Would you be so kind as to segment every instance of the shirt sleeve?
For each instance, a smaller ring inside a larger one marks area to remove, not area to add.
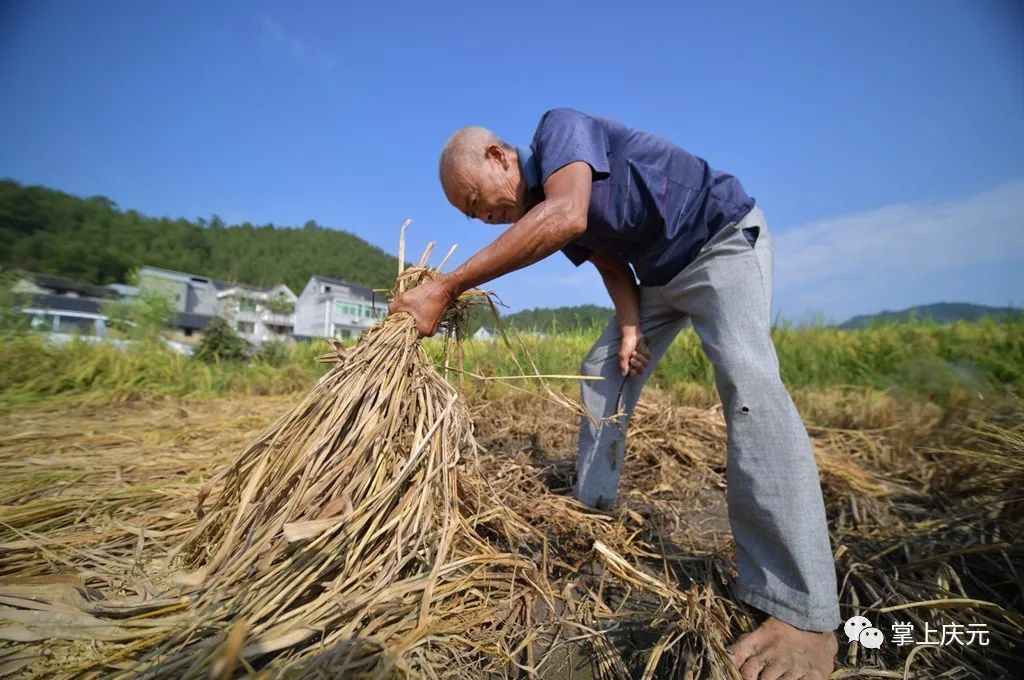
[[[590,248],[575,242],[570,242],[560,250],[574,265],[578,267],[589,259],[593,252]]]
[[[561,108],[551,110],[544,114],[537,128],[532,145],[536,156],[539,160],[542,182],[546,182],[550,175],[570,163],[582,161],[590,165],[594,174],[594,179],[600,179],[609,175],[608,156],[608,140],[605,131],[597,120],[572,109]]]

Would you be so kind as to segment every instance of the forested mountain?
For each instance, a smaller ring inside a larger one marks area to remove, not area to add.
[[[913,320],[926,320],[938,322],[965,321],[973,321],[985,318],[1004,320],[1024,320],[1024,310],[1012,307],[995,307],[966,303],[952,303],[942,302],[928,305],[917,306],[897,311],[885,311],[875,314],[855,316],[840,325],[841,329],[856,329],[884,323],[901,323]]]
[[[0,180],[0,266],[61,275],[97,284],[124,281],[130,269],[146,264],[237,282],[268,286],[283,282],[299,294],[312,274],[333,276],[375,287],[391,287],[397,268],[397,259],[350,233],[322,227],[311,221],[300,228],[247,224],[227,226],[216,215],[208,221],[148,217],[136,211],[120,209],[112,200],[101,196],[82,198],[40,186],[24,186],[12,180]]]
[[[551,332],[582,329],[603,328],[615,313],[611,308],[594,305],[582,305],[580,306],[566,306],[554,308],[536,308],[522,311],[502,316],[503,323],[508,327],[523,330],[533,330],[547,332]]]

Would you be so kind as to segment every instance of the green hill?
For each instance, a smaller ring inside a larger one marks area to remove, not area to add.
[[[507,326],[520,330],[529,330],[547,332],[567,330],[590,329],[596,327],[603,328],[615,312],[611,308],[594,305],[581,305],[579,306],[565,306],[553,308],[537,308],[521,311],[503,316],[503,321]]]
[[[965,303],[955,303],[942,302],[933,304],[912,307],[897,311],[885,311],[874,314],[856,316],[839,325],[841,329],[855,329],[889,323],[904,323],[912,320],[931,321],[942,323],[956,321],[973,321],[985,318],[1004,320],[1024,320],[1024,310],[1012,307],[994,307]]]
[[[0,266],[55,274],[97,284],[124,281],[128,272],[139,265],[146,264],[237,282],[268,286],[283,282],[299,293],[313,273],[337,277],[375,287],[391,287],[397,268],[397,259],[349,232],[322,227],[309,220],[302,228],[246,224],[227,226],[216,215],[208,221],[148,217],[136,211],[120,209],[111,199],[101,196],[82,198],[40,186],[24,186],[12,180],[0,180]]]

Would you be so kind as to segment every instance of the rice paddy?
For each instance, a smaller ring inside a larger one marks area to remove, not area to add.
[[[355,347],[318,347],[323,363],[315,369],[309,349],[290,366],[197,366],[152,348],[132,354],[101,347],[29,352],[33,339],[10,339],[2,351],[22,361],[5,367],[0,420],[0,672],[15,677],[736,678],[724,646],[757,623],[757,613],[730,598],[734,555],[724,496],[725,427],[707,376],[685,337],[638,409],[630,434],[620,507],[610,514],[587,509],[571,499],[577,419],[571,381],[487,382],[471,377],[521,372],[572,373],[582,336],[552,339],[507,358],[495,346],[465,345],[461,357],[452,343],[419,343],[408,318],[398,316],[374,328]],[[825,494],[844,616],[866,615],[891,641],[876,651],[841,638],[838,678],[1012,678],[1022,664],[1024,421],[1019,389],[1020,326],[980,325],[957,329],[960,346],[934,328],[891,331],[904,337],[874,354],[904,371],[896,384],[885,385],[866,351],[858,370],[835,368],[881,334],[841,343],[820,342],[824,329],[810,330],[802,350],[798,331],[788,329],[779,352],[813,439]],[[910,390],[914,359],[938,359],[970,346],[951,378]],[[927,629],[986,630],[986,643],[896,644],[895,633],[909,625],[920,640]],[[801,367],[799,353],[814,351],[817,361]],[[413,267],[404,280],[429,273]]]

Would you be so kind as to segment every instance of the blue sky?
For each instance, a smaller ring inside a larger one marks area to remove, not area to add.
[[[436,157],[447,136],[463,124],[487,125],[513,143],[527,144],[543,111],[569,105],[668,136],[717,167],[736,174],[765,211],[776,240],[776,308],[783,317],[798,320],[816,314],[839,320],[858,313],[943,300],[1004,304],[1024,302],[1024,13],[1018,0],[814,2],[514,3],[57,2],[10,0],[0,4],[0,175],[82,194],[101,194],[148,214],[299,225],[308,220],[348,230],[394,253],[400,223],[412,216],[411,250],[435,238],[441,251],[458,242],[457,262],[489,242],[498,229],[467,220],[446,203],[436,178]],[[511,308],[607,301],[598,276],[557,256],[491,285]]]

